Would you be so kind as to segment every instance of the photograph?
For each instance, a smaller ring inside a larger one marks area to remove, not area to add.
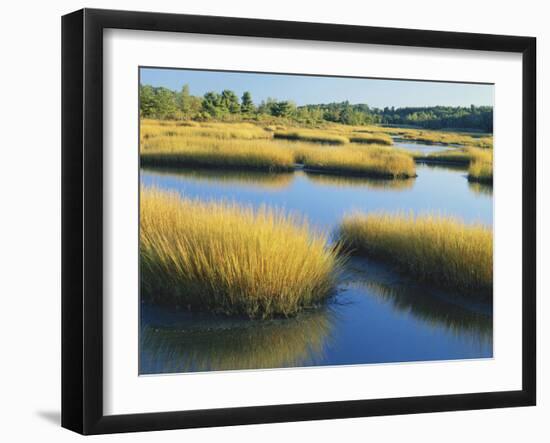
[[[139,82],[139,196],[139,375],[401,363],[493,358],[493,136],[494,84],[478,83],[209,70],[139,66]]]

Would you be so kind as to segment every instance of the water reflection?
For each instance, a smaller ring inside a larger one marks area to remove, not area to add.
[[[254,320],[239,318],[232,318],[186,312],[174,313],[166,309],[142,305],[142,327],[140,339],[140,374],[253,369],[291,367],[317,364],[324,359],[325,346],[329,343],[335,320],[335,314],[329,306],[288,319]]]
[[[488,184],[476,182],[468,181],[468,185],[469,189],[477,194],[482,195],[484,195],[492,197],[493,193],[493,186],[492,184]]]
[[[395,272],[391,267],[366,259],[353,257],[349,262],[340,282],[338,295],[327,302],[326,306],[289,319],[253,320],[174,310],[143,304],[141,309],[140,374],[170,373],[336,365],[483,358],[492,357],[492,305],[489,300],[481,302],[420,285]]]
[[[391,305],[392,309],[404,315],[413,317],[417,320],[435,329],[444,330],[458,337],[466,337],[481,346],[491,345],[493,329],[492,314],[492,302],[490,298],[483,299],[469,298],[467,294],[456,294],[420,284],[406,277],[397,274],[386,265],[365,259],[354,258],[350,262],[346,285],[350,287],[361,288],[366,292]]]
[[[444,151],[460,147],[460,145],[450,145],[437,143],[431,144],[413,141],[405,139],[399,138],[394,137],[394,142],[393,146],[410,151],[419,153],[423,154],[427,154]]]
[[[405,179],[379,179],[356,176],[346,176],[331,174],[325,174],[307,171],[305,176],[312,182],[318,184],[344,188],[351,187],[361,188],[362,187],[377,190],[402,190],[412,188],[415,182],[415,178]]]
[[[231,169],[224,170],[220,169],[194,168],[193,169],[183,168],[154,168],[148,167],[141,170],[147,174],[152,174],[170,179],[180,180],[184,181],[188,180],[192,180],[196,182],[204,182],[222,185],[233,186],[256,187],[275,190],[287,188],[292,183],[294,176],[292,172],[286,173],[271,173],[263,171],[258,171]]]
[[[450,166],[430,166],[417,164],[417,178],[408,180],[371,180],[360,177],[350,178],[332,175],[312,175],[299,170],[289,174],[273,174],[257,172],[206,170],[183,170],[179,173],[145,169],[141,172],[142,185],[176,191],[187,197],[209,200],[230,200],[257,208],[265,204],[305,215],[313,225],[330,230],[340,222],[342,217],[351,211],[379,211],[424,213],[436,211],[442,214],[456,216],[467,222],[481,222],[492,225],[492,199],[481,198],[469,189],[465,170]]]
[[[420,161],[419,163],[423,165],[426,169],[431,170],[437,169],[441,171],[458,172],[464,172],[464,177],[467,177],[466,173],[468,169],[467,165],[448,163],[440,162],[442,163],[432,163]]]

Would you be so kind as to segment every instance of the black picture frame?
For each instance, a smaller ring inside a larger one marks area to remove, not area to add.
[[[64,16],[62,20],[62,426],[83,434],[94,434],[339,418],[524,406],[536,404],[536,38],[493,35],[310,23],[158,13],[83,9]],[[522,300],[522,390],[478,393],[264,406],[106,416],[103,412],[102,272],[103,266],[103,150],[102,146],[103,128],[103,31],[108,28],[324,41],[507,52],[522,54],[523,73],[522,124],[523,241]]]

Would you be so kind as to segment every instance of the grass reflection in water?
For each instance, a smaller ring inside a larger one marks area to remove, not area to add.
[[[307,363],[313,364],[323,358],[325,346],[329,343],[336,315],[329,307],[299,314],[297,317],[286,319],[252,320],[241,318],[232,318],[193,314],[182,312],[180,325],[164,325],[156,327],[153,321],[142,322],[144,326],[141,333],[141,347],[144,351],[140,364],[142,374],[164,372],[211,371],[276,368],[302,366]],[[153,310],[157,308],[143,306],[145,310]]]
[[[467,337],[473,342],[483,345],[491,344],[493,333],[492,303],[490,299],[480,302],[472,302],[472,298],[465,295],[452,294],[426,285],[419,284],[401,275],[397,275],[389,266],[375,263],[369,260],[353,258],[350,263],[350,271],[346,277],[348,287],[358,287],[386,303],[390,303],[393,309],[417,320],[435,329],[443,330],[456,336]],[[364,272],[365,268],[370,271]]]
[[[268,190],[277,190],[286,188],[291,185],[295,175],[291,172],[270,173],[268,172],[232,169],[225,170],[221,169],[193,168],[158,168],[148,167],[141,170],[146,173],[153,173],[156,175],[164,176],[178,180],[192,180],[196,182],[210,183],[218,185],[256,187]]]
[[[350,187],[365,188],[377,190],[393,190],[391,191],[411,189],[415,182],[414,178],[396,180],[394,179],[385,179],[355,176],[346,176],[334,174],[333,175],[313,172],[309,171],[305,173],[308,179],[315,184],[338,187],[346,188]]]
[[[470,190],[477,194],[492,197],[493,193],[493,185],[491,184],[482,183],[480,182],[468,181],[468,186]]]

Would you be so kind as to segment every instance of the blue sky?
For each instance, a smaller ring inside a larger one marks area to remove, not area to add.
[[[232,90],[240,97],[244,91],[250,91],[256,104],[269,97],[281,100],[292,100],[298,105],[348,101],[352,103],[365,103],[372,107],[386,107],[427,106],[444,105],[448,106],[493,105],[494,86],[490,85],[394,80],[344,78],[290,75],[266,74],[214,71],[199,71],[175,69],[141,68],[141,84],[166,87],[173,90],[180,90],[185,83],[189,84],[191,95],[202,95],[209,91]]]

